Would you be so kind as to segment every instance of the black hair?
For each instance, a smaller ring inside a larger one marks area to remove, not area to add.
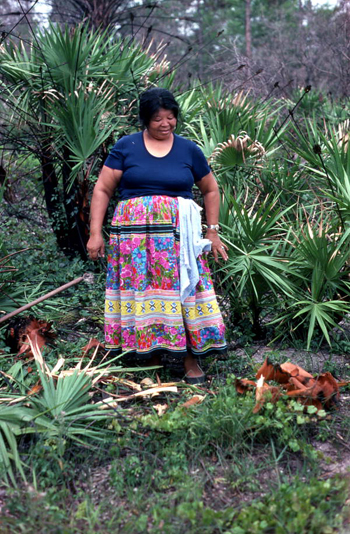
[[[161,88],[152,88],[147,90],[140,95],[139,110],[139,120],[143,129],[148,127],[152,116],[162,108],[171,111],[177,120],[179,113],[179,105],[176,101],[173,95],[169,90]]]

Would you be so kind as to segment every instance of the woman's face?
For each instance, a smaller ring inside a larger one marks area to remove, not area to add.
[[[175,128],[176,128],[177,120],[173,112],[166,109],[160,108],[157,112],[152,115],[150,122],[147,128],[149,135],[156,139],[160,140],[164,140],[170,137]]]

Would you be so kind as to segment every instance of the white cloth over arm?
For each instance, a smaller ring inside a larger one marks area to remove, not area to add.
[[[208,239],[203,239],[201,231],[201,220],[200,211],[203,209],[191,199],[186,199],[178,196],[180,233],[180,295],[181,303],[184,303],[185,300],[195,288],[199,280],[199,275],[197,259],[200,254],[211,250],[211,241]]]

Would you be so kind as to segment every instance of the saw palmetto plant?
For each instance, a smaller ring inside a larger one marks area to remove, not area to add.
[[[63,462],[66,453],[72,445],[90,450],[115,441],[115,433],[110,424],[117,419],[128,420],[126,416],[115,409],[125,400],[148,398],[162,392],[178,392],[175,382],[161,385],[150,380],[145,388],[130,380],[119,378],[118,374],[133,370],[114,363],[119,357],[107,358],[107,353],[101,361],[96,361],[99,342],[92,356],[86,359],[86,350],[77,363],[73,367],[69,354],[67,358],[60,357],[52,368],[47,364],[37,343],[28,340],[37,369],[38,379],[33,387],[27,365],[22,361],[18,361],[5,373],[1,372],[0,377],[5,385],[0,396],[0,479],[16,484],[16,475],[19,474],[23,480],[31,457],[24,460],[25,452],[20,444],[21,436],[32,443],[41,438],[45,442],[52,443],[57,454],[58,461]],[[101,382],[105,384],[119,383],[134,392],[128,395],[114,395],[101,400],[101,391],[97,386]]]
[[[228,95],[221,86],[207,88],[202,97],[202,111],[192,126],[192,135],[204,151],[206,157],[210,158],[220,143],[228,143],[232,135],[236,138],[244,131],[244,136],[263,146],[266,153],[271,156],[279,145],[279,138],[286,131],[288,124],[283,124],[279,129],[278,135],[276,135],[279,121],[279,111],[282,107],[282,103],[261,102],[253,101],[248,95],[241,92],[235,95]],[[230,165],[237,165],[237,161],[233,160]]]
[[[347,147],[348,147],[346,134],[344,129],[329,128],[326,132],[321,132],[314,120],[309,120],[305,125],[305,131],[301,131],[299,127],[294,128],[295,139],[289,139],[290,145],[303,160],[303,167],[305,171],[309,175],[313,185],[328,204],[329,209],[334,209],[334,216],[338,218],[339,222],[344,229],[349,226],[350,214],[350,152]]]
[[[221,218],[224,230],[224,238],[229,247],[229,259],[220,271],[222,277],[221,282],[227,289],[233,309],[240,310],[247,309],[256,335],[261,335],[261,315],[264,305],[271,296],[276,299],[281,292],[291,296],[293,292],[293,282],[288,279],[289,259],[285,254],[284,243],[289,231],[286,223],[285,216],[290,207],[283,211],[276,206],[277,198],[272,199],[268,197],[257,203],[250,204],[242,199],[238,200],[226,194],[221,213]]]
[[[104,422],[115,417],[115,411],[107,405],[107,410],[101,411],[101,404],[94,404],[91,400],[91,393],[93,385],[103,374],[110,372],[111,368],[93,366],[91,361],[84,367],[79,364],[69,371],[57,374],[64,361],[60,359],[54,369],[49,369],[37,345],[31,343],[31,347],[37,367],[39,378],[38,384],[30,389],[25,383],[25,374],[22,362],[18,362],[4,375],[8,383],[14,386],[17,393],[5,393],[0,398],[0,465],[1,477],[7,481],[8,477],[15,485],[15,470],[25,479],[24,467],[18,446],[20,436],[34,437],[40,435],[47,439],[55,440],[57,446],[58,454],[63,457],[67,443],[74,442],[85,447],[93,446],[97,443],[103,443],[110,438]],[[112,369],[120,370],[119,366]]]
[[[268,323],[276,330],[276,334],[302,338],[308,348],[315,337],[331,343],[330,331],[349,314],[348,282],[349,235],[350,161],[347,146],[347,122],[339,130],[329,127],[323,134],[312,120],[305,123],[303,131],[294,120],[282,122],[280,127],[270,105],[266,116],[264,106],[250,104],[248,98],[243,101],[241,115],[239,105],[225,108],[221,95],[216,93],[214,97],[209,98],[197,123],[197,137],[215,171],[222,193],[220,216],[223,236],[229,245],[229,261],[217,272],[225,294],[230,297],[232,322],[244,312],[249,315],[255,333],[262,335],[262,325]],[[310,231],[315,219],[316,228]]]
[[[291,262],[289,277],[294,283],[295,291],[292,299],[285,299],[286,313],[281,315],[271,323],[278,324],[277,331],[281,332],[288,330],[295,338],[306,339],[307,348],[309,348],[312,340],[316,333],[321,334],[331,346],[330,332],[349,314],[350,290],[349,270],[350,228],[343,233],[329,223],[324,222],[321,215],[320,219],[313,223],[309,221],[300,227],[298,232],[291,236],[291,241],[293,245],[290,258]]]
[[[18,46],[9,38],[0,46],[0,64],[2,104],[1,109],[3,129],[1,137],[4,146],[13,146],[22,152],[33,154],[40,163],[47,210],[59,244],[67,252],[78,252],[86,259],[85,243],[88,237],[88,203],[89,183],[100,169],[102,160],[106,155],[114,137],[137,126],[136,101],[139,93],[159,66],[166,73],[167,65],[161,57],[163,45],[150,52],[133,42],[126,46],[121,39],[111,40],[106,32],[92,32],[83,24],[72,29],[51,25],[36,35],[35,43],[28,48],[23,45]]]

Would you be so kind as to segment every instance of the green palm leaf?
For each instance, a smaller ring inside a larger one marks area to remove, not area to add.
[[[349,305],[345,302],[337,300],[325,302],[319,302],[301,301],[294,304],[298,306],[305,306],[293,315],[293,319],[303,316],[303,322],[306,321],[309,323],[307,340],[307,350],[309,350],[314,333],[315,325],[318,324],[330,347],[331,343],[329,335],[329,328],[337,325],[333,318],[335,313],[343,314],[349,312]]]
[[[17,437],[24,433],[33,417],[32,409],[21,406],[13,405],[7,406],[1,403],[0,406],[0,464],[2,471],[2,475],[6,481],[9,477],[13,484],[16,485],[15,477],[13,467],[20,473],[21,477],[25,480],[25,476],[22,462],[19,455],[17,443]]]

